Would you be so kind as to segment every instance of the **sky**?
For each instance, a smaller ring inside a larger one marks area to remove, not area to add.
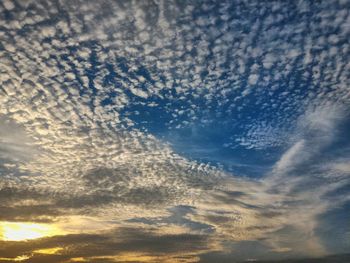
[[[118,0],[0,0],[0,263],[146,262],[231,262],[350,262],[350,235],[350,2],[346,0],[273,0],[194,0]]]

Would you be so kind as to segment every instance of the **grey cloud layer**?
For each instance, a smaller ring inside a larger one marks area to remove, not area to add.
[[[207,249],[208,237],[204,235],[180,234],[182,235],[164,235],[160,236],[152,231],[144,231],[140,229],[124,228],[114,230],[112,233],[107,234],[91,235],[71,235],[59,236],[28,242],[5,242],[1,241],[0,257],[14,259],[19,255],[29,255],[33,253],[32,251],[53,247],[64,247],[64,251],[57,255],[46,255],[39,252],[36,253],[29,259],[22,262],[75,262],[69,260],[72,258],[77,258],[86,257],[87,259],[93,258],[91,262],[110,262],[124,262],[118,261],[118,257],[128,252],[136,254],[141,253],[153,255],[157,263],[157,255],[161,261],[162,256],[182,257],[186,258],[186,255],[191,255]],[[107,258],[114,255],[114,260]]]

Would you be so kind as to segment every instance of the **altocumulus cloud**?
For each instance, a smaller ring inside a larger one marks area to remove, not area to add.
[[[348,1],[193,1],[15,1],[3,0],[0,5],[0,221],[43,223],[57,225],[62,229],[61,235],[26,241],[0,241],[0,261],[47,262],[192,262],[235,261],[323,256],[348,251],[350,231],[339,212],[348,209],[350,177],[349,107],[350,7]],[[331,246],[327,236],[340,241],[337,247]],[[332,223],[338,224],[342,234],[328,225]],[[328,216],[334,209],[338,209],[335,217]]]

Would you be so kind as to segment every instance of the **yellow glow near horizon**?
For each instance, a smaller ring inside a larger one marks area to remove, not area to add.
[[[86,262],[86,260],[82,257],[78,257],[80,258],[72,258],[71,261],[74,262]]]
[[[32,251],[35,253],[44,254],[52,255],[53,254],[59,254],[59,251],[60,253],[63,249],[60,247],[55,247],[53,248],[48,248],[36,250]]]
[[[110,260],[114,262],[145,262],[143,263],[152,262],[156,262],[173,263],[175,258],[171,256],[177,256],[177,254],[160,256],[161,255],[146,255],[142,253],[121,253],[117,255],[119,256],[103,256],[81,257],[71,258],[69,262],[81,262],[81,263],[85,262],[89,262],[101,260]],[[194,263],[199,261],[199,257],[195,256],[188,258],[182,260],[185,260],[180,262],[189,263]]]
[[[12,261],[10,262],[17,261],[23,261],[29,259],[30,257],[26,255],[21,255],[23,256],[19,256],[14,258],[1,258],[0,256],[0,260],[3,261]]]
[[[5,241],[20,241],[40,238],[50,236],[56,235],[60,233],[57,228],[48,224],[25,223],[19,222],[0,222],[0,238]]]

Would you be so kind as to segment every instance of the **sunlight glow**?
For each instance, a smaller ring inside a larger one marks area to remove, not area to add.
[[[23,256],[18,256],[14,258],[1,258],[0,256],[0,261],[11,261],[9,262],[18,261],[23,261],[29,259],[30,257],[26,255],[21,255]]]
[[[32,251],[35,253],[42,254],[52,255],[53,254],[59,254],[59,251],[60,253],[63,249],[60,247],[55,247],[53,248],[48,248],[36,250]]]
[[[15,222],[0,222],[0,238],[5,241],[20,241],[40,238],[50,236],[57,235],[61,233],[56,227],[46,224],[27,223]]]

